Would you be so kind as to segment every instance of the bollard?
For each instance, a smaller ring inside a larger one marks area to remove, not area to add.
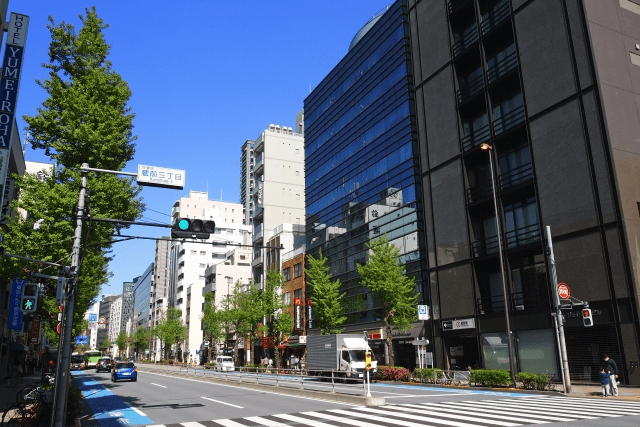
[[[276,369],[276,387],[280,386],[279,385],[279,371],[280,370]]]
[[[332,390],[332,393],[335,393],[334,375],[334,370],[332,368],[331,373]]]

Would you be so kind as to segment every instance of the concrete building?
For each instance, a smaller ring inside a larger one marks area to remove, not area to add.
[[[255,187],[253,191],[254,208],[253,223],[253,245],[262,246],[272,237],[272,231],[282,223],[305,225],[305,182],[304,139],[301,135],[294,133],[292,128],[271,125],[254,140],[254,148],[255,164],[254,168],[255,180]],[[252,262],[254,283],[262,285],[265,275],[264,254],[260,248],[255,248],[254,257]]]
[[[518,371],[559,373],[551,305],[557,288],[549,276],[550,264],[543,231],[551,227],[558,279],[570,285],[574,299],[589,302],[595,326],[584,327],[579,305],[565,312],[565,329],[571,378],[575,381],[597,381],[596,371],[606,351],[618,364],[622,383],[640,384],[640,372],[633,367],[640,358],[638,310],[640,283],[637,241],[640,231],[638,215],[640,156],[640,116],[636,103],[640,92],[640,8],[636,1],[533,0],[529,1],[399,0],[360,31],[346,56],[305,101],[307,188],[307,250],[312,251],[320,244],[331,262],[333,277],[350,280],[351,262],[367,259],[356,254],[374,229],[372,204],[385,205],[376,186],[401,190],[398,207],[386,215],[394,220],[377,229],[395,237],[417,236],[417,258],[404,260],[408,270],[417,277],[419,301],[431,307],[432,319],[418,325],[406,335],[393,334],[399,360],[389,362],[414,367],[415,351],[406,341],[424,335],[430,340],[429,350],[437,367],[509,368],[510,357]],[[374,325],[369,297],[350,319],[349,331]],[[359,207],[361,227],[348,236],[331,238],[325,234],[328,226],[351,229],[347,221]],[[507,349],[507,317],[514,343],[511,356]],[[397,222],[407,208],[414,219]],[[398,167],[412,171],[401,181]],[[355,143],[357,156],[344,157]],[[383,93],[399,95],[386,98],[377,96]]]
[[[253,220],[254,205],[253,196],[253,189],[255,185],[254,178],[254,142],[248,139],[241,147],[240,168],[240,202],[243,206],[243,225],[251,225]]]
[[[109,331],[110,319],[111,307],[114,301],[121,297],[118,295],[104,295],[101,300],[99,305],[98,318],[97,343],[97,346],[100,350],[106,338],[109,338]],[[101,319],[104,319],[104,323],[100,323]]]
[[[127,332],[127,326],[128,322],[132,321],[134,314],[134,288],[141,277],[135,277],[132,282],[123,282],[122,304],[121,308],[122,312],[120,318],[120,330]]]
[[[112,302],[110,306],[108,326],[108,337],[111,343],[110,350],[106,350],[113,356],[118,355],[118,347],[116,343],[115,343],[121,330],[122,310],[123,300],[122,295],[118,295]]]
[[[237,245],[247,244],[251,238],[251,227],[242,224],[242,204],[210,200],[207,193],[191,191],[189,197],[180,198],[173,206],[172,215],[173,219],[184,217],[215,221],[217,227],[207,242],[198,241],[174,240],[171,250],[171,272],[169,294],[169,305],[181,310],[183,318],[188,330],[188,338],[181,349],[175,349],[179,352],[187,352],[194,356],[204,340],[201,322],[202,305],[204,301],[203,294],[206,267],[223,262],[227,259],[227,253]]]

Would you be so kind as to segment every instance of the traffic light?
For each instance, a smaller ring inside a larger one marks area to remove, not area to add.
[[[177,218],[174,223],[172,229],[172,238],[185,238],[208,239],[215,229],[215,221],[204,221],[199,219]]]
[[[21,299],[21,311],[25,313],[32,313],[36,311],[37,307],[38,298],[39,292],[39,284],[35,283],[26,283],[23,287]]]
[[[593,326],[593,321],[591,309],[585,308],[582,311],[583,323],[585,327],[589,327]]]
[[[366,370],[371,370],[372,368],[372,353],[370,352],[366,352],[365,355],[365,366]]]

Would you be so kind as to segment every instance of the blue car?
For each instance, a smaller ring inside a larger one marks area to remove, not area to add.
[[[137,369],[133,362],[120,362],[122,363],[117,363],[111,374],[111,381],[116,382],[117,380],[126,379],[133,381],[137,381]]]

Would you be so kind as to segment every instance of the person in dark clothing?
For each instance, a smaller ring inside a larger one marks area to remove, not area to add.
[[[605,371],[609,374],[610,378],[610,388],[613,396],[618,396],[617,377],[618,379],[618,370],[616,362],[607,355],[605,353],[604,362],[605,362],[603,367]]]
[[[610,376],[606,371],[604,367],[602,367],[599,374],[601,383],[602,385],[603,396],[606,397],[610,396],[610,389],[609,385],[610,381]]]

